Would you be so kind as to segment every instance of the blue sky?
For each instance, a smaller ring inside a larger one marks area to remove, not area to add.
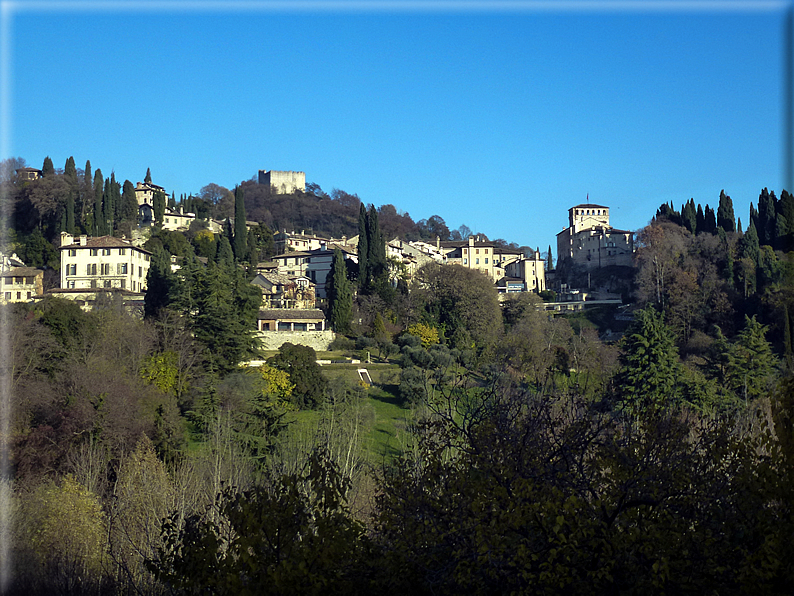
[[[177,194],[197,192],[209,182],[229,187],[255,176],[258,169],[299,170],[328,192],[337,187],[376,205],[391,203],[417,220],[440,214],[452,229],[464,224],[489,236],[545,249],[567,223],[567,208],[587,200],[612,207],[612,225],[635,230],[646,224],[663,201],[679,205],[691,198],[715,206],[724,188],[746,227],[750,204],[765,186],[779,194],[783,187],[783,2],[706,3],[502,2],[497,10],[485,3],[260,3],[63,3],[3,1],[3,157],[20,156],[37,168],[48,154],[60,168],[70,156],[119,179],[142,180],[148,166],[156,183]]]

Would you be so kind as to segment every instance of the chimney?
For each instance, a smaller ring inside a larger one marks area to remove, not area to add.
[[[87,235],[81,235],[80,238],[80,246],[86,246],[87,242]]]
[[[436,241],[436,246],[437,250],[440,250],[440,237],[441,236],[437,235]]]
[[[73,236],[64,231],[62,231],[60,237],[60,246],[62,246],[69,245],[73,243]]]

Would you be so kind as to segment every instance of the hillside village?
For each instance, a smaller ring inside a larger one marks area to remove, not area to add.
[[[142,314],[152,253],[146,247],[153,233],[162,231],[182,233],[204,229],[218,236],[235,226],[234,216],[224,221],[212,218],[201,219],[193,212],[184,210],[187,200],[178,204],[167,200],[166,189],[148,180],[135,183],[134,194],[137,205],[137,219],[129,234],[94,236],[61,231],[58,244],[60,270],[54,287],[45,288],[43,270],[28,267],[15,254],[3,256],[3,289],[0,300],[4,303],[37,301],[47,294],[75,301],[87,310],[109,292],[120,297],[124,304]],[[268,260],[250,264],[251,282],[263,292],[257,330],[282,334],[283,339],[265,343],[276,348],[287,339],[325,350],[334,336],[321,311],[327,305],[327,284],[335,250],[357,268],[359,235],[336,238],[287,229],[273,233],[273,253]],[[479,272],[491,281],[500,297],[525,292],[545,295],[545,309],[559,312],[584,308],[586,299],[620,303],[620,295],[603,288],[597,293],[556,279],[551,254],[520,248],[490,241],[477,233],[461,239],[410,240],[398,237],[384,238],[391,285],[410,284],[417,270],[427,263],[459,266]],[[631,268],[634,250],[634,233],[611,227],[608,206],[581,204],[568,209],[568,225],[557,236],[558,263],[566,262],[566,268],[590,272],[610,268]],[[259,170],[257,182],[274,195],[292,195],[306,190],[305,172]],[[27,167],[15,170],[19,185],[42,179],[43,170]],[[246,220],[247,234],[259,227],[261,222]],[[171,254],[172,270],[180,268],[180,256]],[[313,340],[293,333],[313,331]]]
[[[462,228],[449,230],[440,215],[416,222],[392,205],[366,205],[355,195],[305,182],[305,172],[264,170],[230,190],[210,183],[196,196],[169,197],[148,171],[143,181],[121,183],[69,158],[63,170],[4,162],[2,189],[10,227],[3,236],[0,287],[4,363],[0,376],[7,430],[0,439],[8,464],[4,494],[10,511],[8,594],[370,594],[689,593],[786,594],[793,581],[794,485],[794,196],[762,189],[743,227],[729,195],[720,191],[717,206],[661,204],[644,229],[622,230],[609,205],[578,203],[560,210],[561,230],[545,253]]]

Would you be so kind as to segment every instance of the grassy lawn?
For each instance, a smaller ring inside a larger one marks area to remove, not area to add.
[[[411,413],[410,409],[403,406],[402,400],[398,395],[398,387],[400,368],[394,364],[340,364],[326,365],[322,367],[323,375],[330,381],[341,378],[351,383],[360,383],[360,378],[357,369],[366,368],[374,383],[367,389],[365,407],[369,408],[367,435],[363,441],[370,462],[376,465],[392,458],[399,454],[403,430],[406,419]],[[321,411],[310,411],[304,410],[290,415],[294,425],[305,428],[310,428],[316,425],[321,415]]]

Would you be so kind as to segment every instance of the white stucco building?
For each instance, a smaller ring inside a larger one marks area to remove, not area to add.
[[[61,232],[61,261],[60,288],[65,289],[91,289],[114,288],[144,293],[146,286],[146,278],[150,264],[151,252],[133,245],[125,240],[109,236],[95,237],[81,236],[75,237],[65,232]]]

